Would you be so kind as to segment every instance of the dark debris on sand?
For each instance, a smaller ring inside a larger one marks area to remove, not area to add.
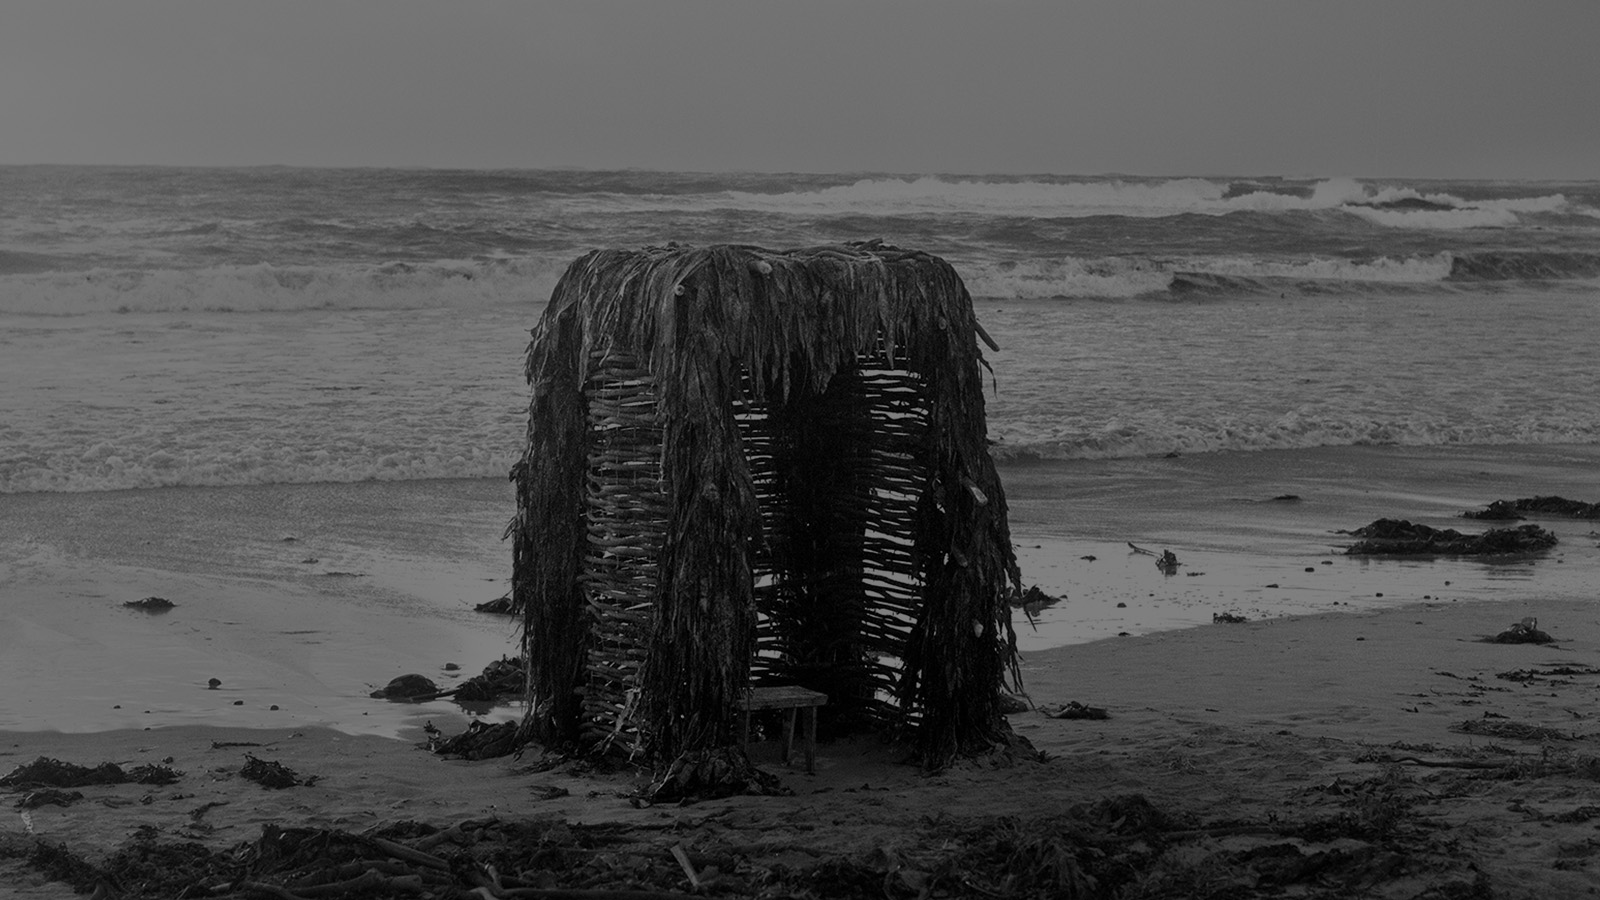
[[[526,671],[521,657],[499,659],[488,664],[480,674],[464,681],[454,690],[453,697],[456,702],[494,702],[509,699],[521,699],[526,691]]]
[[[652,803],[673,802],[681,800],[723,797],[745,794],[756,795],[791,795],[793,791],[785,787],[778,777],[753,765],[741,747],[733,746],[686,752],[673,761],[644,791],[644,797]]]
[[[1102,720],[1110,718],[1105,708],[1089,706],[1077,701],[1070,701],[1062,705],[1048,705],[1040,707],[1038,711],[1046,717],[1057,719],[1071,719]]]
[[[16,808],[25,810],[34,809],[47,805],[69,806],[85,797],[81,791],[67,791],[55,788],[44,788],[25,793],[15,804]]]
[[[480,721],[472,721],[466,731],[448,738],[436,735],[437,729],[431,731],[426,748],[437,755],[470,760],[488,759],[508,756],[519,751],[527,742],[527,736],[520,733],[519,722],[507,722],[491,724]]]
[[[1535,684],[1576,684],[1575,677],[1582,676],[1600,676],[1600,668],[1588,665],[1551,665],[1547,664],[1541,667],[1518,669],[1495,673],[1495,678],[1516,682],[1524,685]]]
[[[126,770],[108,761],[92,768],[41,756],[32,762],[19,766],[10,773],[0,778],[0,786],[15,789],[38,788],[64,788],[131,783],[154,785],[174,784],[183,774],[163,765],[142,765]]]
[[[474,605],[474,610],[478,612],[502,615],[517,615],[510,591],[498,598]]]
[[[1467,720],[1451,726],[1450,730],[1459,733],[1488,736],[1497,738],[1534,741],[1569,741],[1575,739],[1574,735],[1552,728],[1527,724],[1508,719],[1484,717],[1484,718]]]
[[[192,896],[223,898],[522,897],[677,899],[692,897],[906,900],[931,897],[984,897],[1010,900],[1211,897],[1239,900],[1285,896],[1324,897],[1364,896],[1375,886],[1404,878],[1410,897],[1488,898],[1489,880],[1441,826],[1413,813],[1408,780],[1390,776],[1351,785],[1335,814],[1301,820],[1201,822],[1132,794],[1103,798],[1045,816],[927,816],[884,840],[872,840],[846,852],[810,848],[803,839],[763,840],[716,815],[660,827],[483,818],[438,825],[409,821],[361,832],[267,824],[257,838],[217,852],[191,842],[163,842],[153,829],[142,829],[121,849],[97,864],[43,838],[0,833],[0,858],[10,858],[85,893],[98,888],[127,900]]]
[[[1600,519],[1600,503],[1587,503],[1555,496],[1540,496],[1513,500],[1496,500],[1482,510],[1462,512],[1462,518],[1506,521],[1523,519],[1526,513],[1531,513],[1581,519]]]
[[[1492,637],[1484,638],[1482,642],[1502,644],[1549,644],[1555,642],[1555,638],[1537,627],[1537,618],[1528,617]]]
[[[460,703],[477,703],[488,704],[522,698],[526,691],[526,671],[521,657],[503,658],[486,665],[482,673],[466,680],[454,688],[442,689],[430,679],[420,674],[413,673],[394,677],[384,688],[370,692],[371,698],[402,702],[422,702],[448,698]]]
[[[1012,591],[1009,600],[1009,606],[1022,609],[1030,622],[1044,610],[1060,602],[1064,597],[1047,594],[1035,585],[1020,593]]]
[[[278,762],[262,760],[251,754],[246,754],[246,762],[239,772],[242,777],[255,782],[268,789],[284,789],[297,786],[312,786],[318,780],[318,776],[310,776],[302,779],[297,773]]]
[[[430,679],[420,674],[410,673],[393,678],[381,689],[371,692],[370,696],[375,699],[383,699],[400,702],[418,702],[437,698],[449,692],[443,691]]]
[[[1364,527],[1342,533],[1365,539],[1354,544],[1346,550],[1346,555],[1439,555],[1444,556],[1487,555],[1503,555],[1538,552],[1554,547],[1558,541],[1554,534],[1535,525],[1525,525],[1513,528],[1494,529],[1478,535],[1469,535],[1450,529],[1439,529],[1403,520],[1379,519]]]

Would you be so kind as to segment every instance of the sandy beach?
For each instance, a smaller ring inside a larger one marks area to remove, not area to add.
[[[43,756],[85,766],[163,764],[182,774],[173,783],[85,786],[68,806],[29,798],[34,788],[10,788],[0,842],[0,878],[17,897],[69,896],[105,880],[130,896],[176,896],[129,861],[164,859],[215,896],[288,896],[245,886],[265,873],[263,827],[390,839],[457,868],[389,886],[419,896],[471,896],[470,860],[493,860],[505,896],[606,896],[519,891],[628,889],[730,896],[1058,896],[1191,896],[1582,897],[1595,881],[1600,612],[1592,602],[1600,555],[1591,521],[1538,518],[1562,543],[1539,558],[1362,560],[1342,555],[1343,530],[1386,514],[1475,531],[1456,515],[1495,499],[1544,493],[1597,496],[1591,447],[1433,450],[1373,447],[1251,455],[1248,467],[1224,455],[1005,468],[1024,578],[1065,600],[1017,623],[1030,709],[1009,719],[1034,750],[926,774],[873,737],[823,735],[815,775],[781,763],[776,742],[754,743],[751,756],[792,792],[655,807],[638,799],[649,773],[540,757],[450,761],[420,750],[425,722],[455,734],[473,715],[446,701],[395,705],[366,696],[395,674],[419,672],[447,684],[516,649],[511,623],[470,609],[501,591],[504,485],[476,480],[6,497],[10,544],[0,661],[10,690],[0,702],[0,776]],[[240,775],[250,757],[284,765],[310,784],[270,791]],[[1557,640],[1545,647],[1480,642],[1528,616]],[[171,596],[179,605],[157,617],[120,608],[142,595]],[[37,848],[62,847],[97,870],[50,869]],[[1179,555],[1178,573],[1166,575],[1129,544]],[[1051,718],[1071,702],[1107,710],[1105,720]],[[672,849],[680,846],[702,884],[696,889]],[[389,859],[386,878],[421,864]],[[537,862],[508,848],[546,848]]]
[[[74,804],[9,812],[0,874],[17,897],[69,896],[17,856],[32,836],[99,862],[135,839],[199,843],[217,851],[260,839],[263,825],[405,835],[404,822],[493,830],[488,823],[528,822],[564,832],[544,839],[610,850],[570,855],[543,886],[601,885],[690,891],[670,849],[679,845],[713,872],[703,892],[730,896],[917,896],[919,887],[937,886],[947,896],[982,895],[991,872],[971,861],[966,890],[949,866],[1003,826],[1076,852],[1089,896],[1575,897],[1589,894],[1595,882],[1596,721],[1600,718],[1600,615],[1590,603],[1529,600],[1426,604],[1354,615],[1328,614],[1158,633],[1027,654],[1024,666],[1033,702],[1043,710],[1075,700],[1108,710],[1106,720],[1061,720],[1031,710],[1010,717],[1044,761],[976,762],[931,775],[898,762],[891,749],[868,739],[823,741],[814,775],[778,763],[776,744],[755,744],[751,754],[781,777],[791,796],[748,796],[653,808],[629,798],[643,779],[627,769],[605,774],[568,764],[540,771],[536,755],[471,762],[437,759],[402,740],[323,729],[230,729],[194,725],[91,733],[9,732],[0,735],[0,770],[47,756],[89,765],[164,763],[185,774],[173,785],[88,787]],[[269,791],[239,776],[248,754],[281,763],[315,784]],[[1495,645],[1477,640],[1531,614],[1558,640],[1553,646]],[[1510,723],[1551,729],[1542,741],[1462,732],[1463,723]],[[441,858],[469,857],[493,842],[426,842]],[[879,880],[875,893],[859,885],[862,873]],[[1014,875],[1032,870],[1018,857]]]

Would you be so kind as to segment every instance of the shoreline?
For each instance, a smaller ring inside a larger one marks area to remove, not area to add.
[[[449,731],[464,728],[471,714],[446,701],[407,706],[373,701],[367,695],[400,674],[419,672],[445,686],[517,651],[513,621],[471,609],[503,593],[510,562],[500,536],[512,502],[509,485],[498,480],[470,479],[0,496],[0,606],[0,679],[29,688],[0,698],[0,728],[79,731],[208,722],[254,727],[338,726],[352,733],[398,734],[431,718]],[[1559,599],[1591,598],[1600,577],[1600,544],[1589,521],[1530,518],[1560,534],[1563,542],[1543,557],[1507,560],[1366,560],[1342,556],[1335,531],[1387,516],[1470,530],[1494,526],[1454,516],[1497,499],[1557,493],[1588,500],[1600,495],[1600,447],[1347,448],[1001,466],[1024,582],[1063,599],[1030,619],[1019,609],[1012,619],[1024,652],[1201,626],[1224,614],[1271,621],[1294,615],[1364,611],[1422,602],[1475,603],[1525,595]],[[164,596],[178,604],[168,615],[148,616],[119,608],[145,596]],[[1175,552],[1182,565],[1169,576],[1127,545]]]
[[[754,893],[761,877],[819,896],[856,896],[830,879],[854,871],[882,897],[887,873],[905,870],[907,897],[941,871],[972,871],[1008,827],[1092,867],[1097,859],[1140,872],[1152,895],[1282,896],[1285,890],[1383,897],[1449,896],[1509,898],[1581,895],[1600,871],[1593,788],[1600,755],[1600,549],[1592,522],[1534,518],[1564,541],[1543,557],[1485,563],[1462,559],[1362,561],[1337,554],[1334,531],[1387,515],[1474,531],[1454,515],[1499,499],[1542,494],[1600,496],[1600,447],[1431,449],[1371,448],[1002,468],[1026,580],[1067,599],[1040,612],[1038,633],[1016,616],[1030,710],[1009,717],[1015,733],[1044,755],[975,760],[929,775],[874,738],[822,736],[815,775],[782,764],[774,741],[752,744],[752,760],[794,792],[654,807],[636,797],[648,773],[536,757],[446,761],[418,749],[426,722],[456,734],[470,719],[448,701],[402,706],[366,697],[391,676],[459,662],[466,677],[513,646],[509,622],[470,609],[500,589],[505,485],[480,481],[172,490],[0,503],[0,524],[20,525],[0,562],[0,678],[28,688],[0,698],[0,776],[43,755],[82,765],[165,763],[183,774],[172,786],[84,786],[82,800],[18,810],[0,830],[0,877],[21,897],[59,897],[66,887],[27,863],[40,841],[102,866],[141,840],[201,846],[217,854],[260,841],[267,825],[415,839],[430,828],[542,828],[544,846],[581,846],[584,834],[623,835],[631,850],[612,858],[585,850],[547,884],[691,890],[670,850],[677,845]],[[287,767],[316,783],[270,792],[243,778],[246,753]],[[1528,615],[1559,642],[1546,646],[1479,643]],[[180,605],[158,617],[118,608],[144,594],[168,594]],[[1056,719],[1040,711],[1073,702],[1108,710],[1106,720]],[[1128,544],[1178,554],[1179,574],[1167,575]],[[449,842],[428,845],[444,857],[481,851]],[[1211,623],[1221,610],[1245,614],[1244,623]],[[1117,833],[1140,822],[1160,833]],[[639,861],[602,872],[604,859]]]

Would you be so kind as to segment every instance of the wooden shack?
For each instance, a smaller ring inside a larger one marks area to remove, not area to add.
[[[522,619],[532,731],[542,742],[620,751],[658,761],[735,742],[740,699],[751,685],[795,684],[826,693],[834,722],[872,727],[908,744],[931,766],[1010,741],[997,692],[1017,676],[1008,598],[1020,586],[1008,529],[1005,497],[987,449],[981,335],[968,292],[954,268],[936,256],[870,242],[777,252],[750,246],[668,247],[591,252],[567,268],[534,332],[525,367],[531,393],[526,451],[511,473],[517,488],[512,599]]]

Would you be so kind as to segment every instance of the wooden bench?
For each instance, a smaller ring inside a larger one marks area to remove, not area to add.
[[[748,747],[750,714],[754,711],[773,709],[785,710],[783,731],[782,760],[787,765],[791,759],[797,713],[804,709],[805,716],[802,735],[807,773],[814,773],[816,746],[817,707],[827,704],[827,694],[795,686],[750,687],[742,701],[740,723],[742,745]]]

